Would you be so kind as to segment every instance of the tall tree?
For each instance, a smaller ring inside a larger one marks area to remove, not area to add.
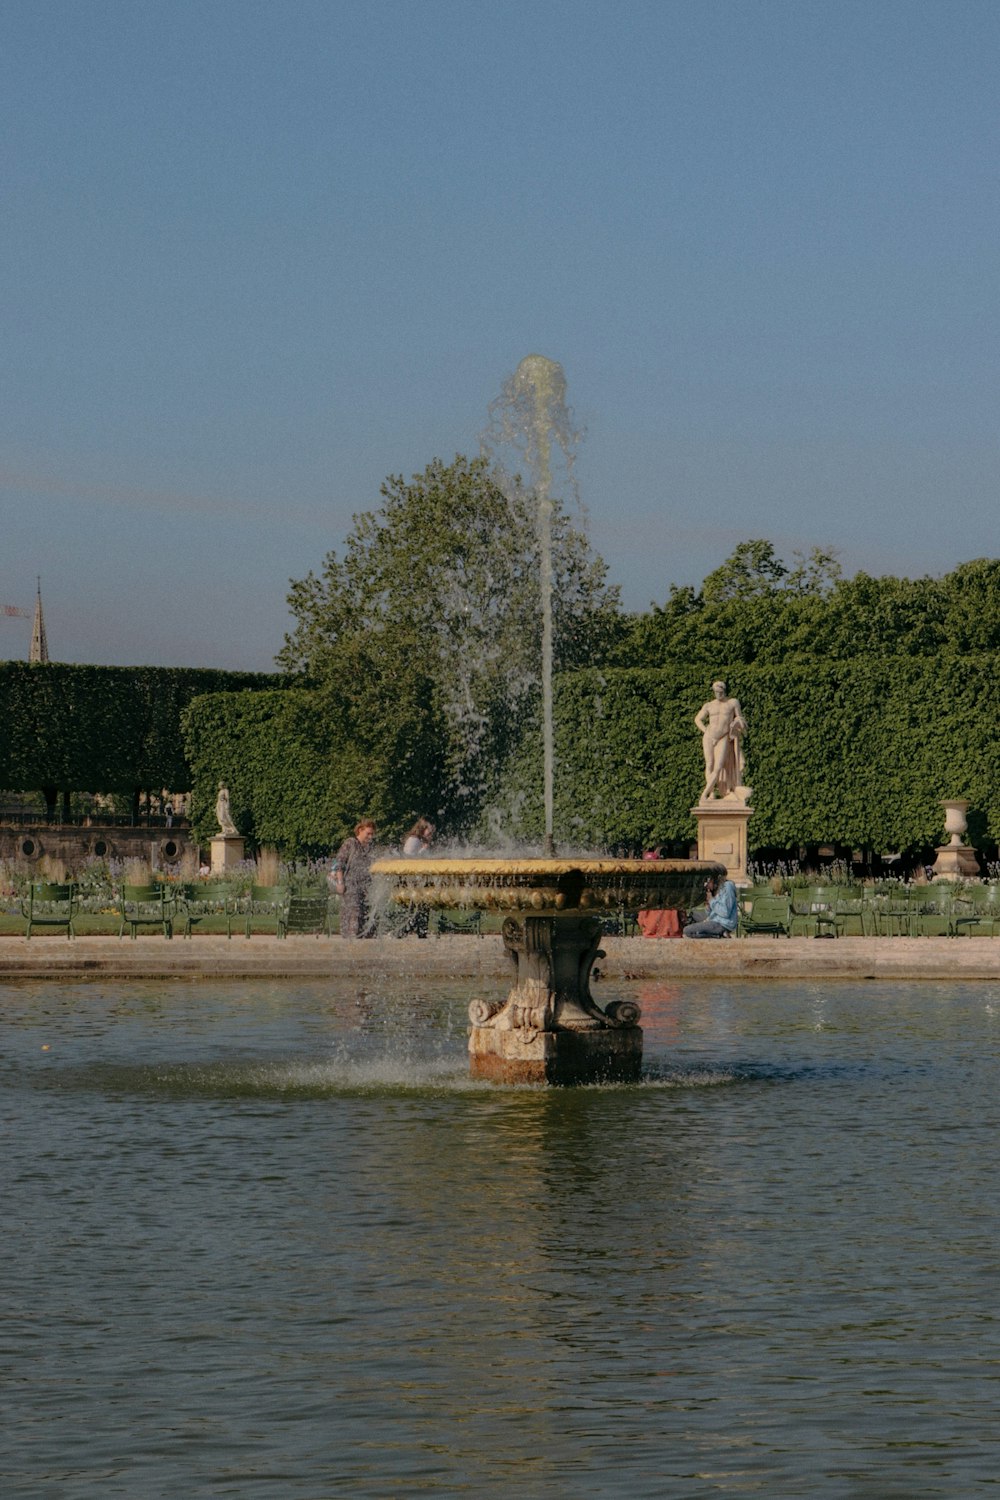
[[[412,722],[428,772],[426,807],[457,827],[467,826],[492,788],[500,764],[534,700],[540,667],[539,563],[533,494],[516,485],[505,494],[486,461],[458,456],[449,466],[437,459],[408,482],[398,475],[385,480],[380,508],[356,516],[342,557],[329,552],[320,571],[292,584],[288,602],[296,622],[278,659],[281,665],[327,685],[345,715],[370,742],[373,715],[383,723],[382,742],[398,747]],[[558,670],[605,661],[622,626],[617,590],[606,583],[606,567],[558,504],[553,519],[555,663]],[[427,729],[431,722],[440,727],[436,757],[427,751]],[[432,702],[419,706],[412,689],[418,679]]]
[[[744,600],[772,593],[782,585],[788,571],[776,554],[772,543],[764,539],[753,539],[738,544],[732,555],[704,579],[702,587],[703,600],[708,604],[721,604],[731,600]]]

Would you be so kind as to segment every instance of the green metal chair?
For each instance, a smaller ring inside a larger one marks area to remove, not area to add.
[[[129,926],[131,939],[136,938],[138,928],[142,926],[161,926],[166,939],[172,938],[175,909],[173,894],[167,887],[156,885],[144,885],[124,884],[121,888],[119,899],[120,917],[119,939],[124,935],[125,925]]]
[[[839,924],[841,934],[847,933],[849,927],[857,930],[857,935],[869,936],[870,914],[863,887],[848,885],[836,887],[835,915]]]
[[[273,922],[277,934],[282,925],[288,909],[290,898],[289,888],[281,885],[263,885],[253,884],[246,901],[245,936],[251,938],[254,917],[266,918]]]
[[[982,915],[990,920],[991,925],[990,936],[996,936],[1000,926],[1000,884],[992,883],[986,886],[986,889]]]
[[[36,882],[29,886],[27,897],[21,899],[21,912],[26,922],[25,938],[31,938],[33,927],[65,926],[68,938],[75,938],[74,917],[77,905],[75,887],[71,884],[59,884]]]
[[[240,899],[233,887],[225,884],[208,884],[194,883],[181,887],[177,896],[177,915],[183,920],[183,936],[191,938],[192,929],[197,923],[213,918],[224,918],[226,922],[227,937],[231,939],[233,921],[240,913]]]
[[[951,935],[958,936],[964,932],[970,936],[977,934],[995,936],[1000,926],[1000,886],[990,885],[968,889],[954,899],[951,920]]]
[[[736,936],[742,936],[744,920],[751,915],[755,902],[770,900],[776,894],[771,883],[764,883],[737,889],[738,915],[738,922]]]
[[[912,934],[914,909],[908,894],[902,886],[890,893],[876,895],[872,903],[876,936],[908,936]]]
[[[608,912],[600,918],[602,934],[610,936],[635,936],[638,930],[638,910],[627,910],[622,904],[615,912]],[[459,922],[481,920],[481,913],[473,913],[469,919],[452,919]],[[461,930],[466,931],[471,929],[464,925]],[[478,932],[478,926],[474,929]]]
[[[291,934],[332,935],[330,902],[326,895],[305,896],[290,896],[285,911],[278,918],[277,937],[284,938]]]
[[[464,917],[451,916],[441,912],[436,914],[436,936],[463,934],[481,936],[482,912],[475,911]],[[602,920],[602,932],[607,932],[611,935],[617,935],[623,932],[623,923],[610,929],[605,928]]]
[[[838,937],[843,927],[837,913],[837,888],[827,886],[815,886],[794,892],[791,897],[791,929],[794,936],[796,923],[802,924],[806,930],[802,935],[817,937],[821,935]]]
[[[910,895],[911,909],[911,935],[916,936],[942,936],[953,935],[954,894],[951,888],[936,885],[913,888]]]
[[[754,895],[747,903],[738,927],[739,934],[748,937],[754,935],[790,936],[792,918],[790,898],[786,895],[766,894]]]

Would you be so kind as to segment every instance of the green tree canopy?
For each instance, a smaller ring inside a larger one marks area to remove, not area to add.
[[[1000,560],[980,559],[964,564],[940,578],[873,577],[863,572],[844,579],[832,552],[817,548],[786,567],[767,540],[741,542],[730,558],[707,576],[701,589],[673,588],[664,605],[636,618],[617,658],[623,664],[654,667],[671,661],[696,664],[707,672],[719,671],[719,663],[774,664],[815,658],[850,661],[858,656],[959,655],[1000,650]]]
[[[538,603],[539,560],[533,495],[516,484],[506,494],[486,460],[457,456],[450,465],[437,460],[409,481],[392,475],[382,487],[380,508],[356,516],[342,556],[330,551],[320,571],[292,584],[288,602],[296,622],[277,660],[291,672],[306,672],[329,693],[338,713],[367,744],[373,781],[398,779],[401,757],[418,756],[421,771],[409,781],[425,788],[420,804],[455,826],[465,826],[476,813],[524,719],[538,687],[541,630]],[[606,661],[622,628],[617,589],[607,586],[606,568],[559,504],[553,519],[555,665],[559,670]]]

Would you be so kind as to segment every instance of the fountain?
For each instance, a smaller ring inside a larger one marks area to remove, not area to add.
[[[505,912],[501,936],[514,965],[514,983],[506,1001],[473,1000],[469,1006],[471,1076],[499,1082],[568,1083],[636,1080],[641,1071],[642,1035],[639,1006],[630,1001],[611,1001],[602,1011],[591,995],[590,978],[595,961],[603,956],[601,912],[619,913],[624,908],[690,908],[703,898],[704,884],[709,874],[724,875],[724,868],[713,863],[678,860],[655,861],[577,858],[439,859],[418,858],[377,860],[372,872],[389,880],[395,900],[414,906]]]
[[[500,1082],[578,1083],[639,1078],[643,1052],[638,1006],[630,1001],[612,1001],[602,1011],[590,992],[590,976],[601,951],[602,911],[618,913],[627,908],[689,908],[701,901],[707,876],[726,872],[712,862],[556,858],[553,827],[554,736],[552,706],[553,644],[552,617],[552,446],[556,442],[571,473],[573,433],[562,366],[540,355],[524,358],[492,409],[496,437],[520,449],[532,473],[537,504],[542,640],[541,674],[544,766],[545,858],[485,859],[386,859],[375,862],[372,872],[388,880],[395,900],[417,907],[489,910],[505,913],[501,936],[515,967],[515,982],[504,1003],[475,999],[470,1006],[470,1063],[472,1076]]]

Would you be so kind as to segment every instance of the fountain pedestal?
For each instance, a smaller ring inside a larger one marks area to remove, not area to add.
[[[575,1083],[603,1081],[635,1081],[641,1071],[642,1043],[638,1004],[620,1001],[601,1011],[591,995],[589,981],[594,962],[600,956],[601,922],[597,917],[553,914],[544,916],[508,917],[502,927],[503,942],[516,968],[515,983],[506,1001],[498,1006],[478,999],[470,1004],[470,1069],[472,1076],[500,1082]]]
[[[618,1031],[596,1032],[550,1031],[530,1035],[516,1031],[499,1031],[473,1026],[469,1038],[470,1076],[495,1083],[528,1083],[573,1085],[602,1082],[635,1082],[640,1078],[642,1063],[642,1029],[637,1025]]]

